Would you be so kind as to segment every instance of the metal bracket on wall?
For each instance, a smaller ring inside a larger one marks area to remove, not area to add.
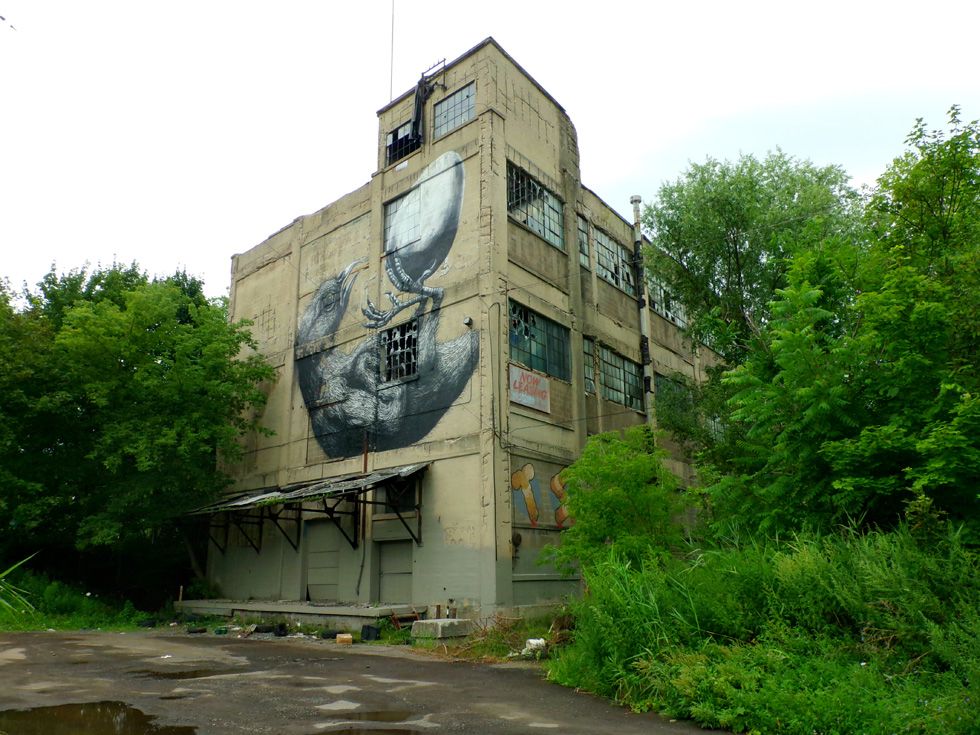
[[[359,541],[358,528],[361,509],[358,497],[352,494],[343,494],[335,496],[321,498],[322,509],[306,509],[301,512],[323,514],[332,522],[348,542],[352,549],[357,549]],[[340,521],[344,516],[353,518],[353,535],[349,534]],[[346,500],[353,502],[354,510],[338,510],[339,506]]]
[[[414,509],[416,517],[417,525],[416,531],[414,532],[400,511],[395,510],[396,515],[417,546],[422,546],[422,535],[421,531],[422,523],[421,504],[419,500]]]
[[[209,524],[209,540],[214,544],[221,554],[225,554],[228,544],[230,526],[228,513],[220,513],[211,516]],[[215,536],[215,529],[223,531],[223,543],[218,540]],[[214,522],[216,516],[220,516],[224,522],[217,525]]]
[[[231,522],[242,534],[248,543],[257,553],[261,553],[262,541],[262,528],[265,515],[265,507],[259,507],[259,515],[257,519],[251,517],[246,514],[240,516],[234,513],[229,513]],[[257,539],[253,540],[245,526],[255,526],[258,530]]]
[[[300,534],[300,520],[302,516],[302,510],[301,506],[284,506],[278,511],[274,511],[269,508],[268,515],[269,519],[279,530],[287,541],[295,551],[299,552]],[[284,521],[293,521],[295,530],[295,539],[290,535],[280,522],[280,518]],[[291,517],[283,517],[283,515],[291,510],[294,515]]]

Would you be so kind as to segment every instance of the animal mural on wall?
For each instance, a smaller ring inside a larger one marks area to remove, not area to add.
[[[448,257],[456,236],[464,192],[464,171],[460,155],[449,151],[423,170],[415,187],[389,209],[385,224],[385,272],[394,290],[386,293],[389,304],[383,309],[368,299],[361,309],[367,329],[378,329],[346,351],[335,344],[336,331],[348,309],[351,292],[358,273],[367,267],[365,258],[355,260],[337,275],[322,282],[299,320],[296,339],[298,379],[317,442],[331,459],[359,455],[366,449],[381,451],[407,446],[426,436],[465,389],[479,357],[479,335],[472,331],[448,341],[437,342],[443,289],[425,283]],[[407,308],[414,310],[409,321],[395,320]],[[323,349],[304,355],[311,342]],[[394,319],[397,326],[384,330]]]
[[[511,490],[520,493],[523,499],[528,518],[532,527],[538,527],[543,501],[538,481],[535,477],[535,469],[533,463],[526,463],[511,475]],[[574,519],[570,518],[565,502],[566,498],[565,482],[560,478],[560,471],[550,478],[549,489],[557,501],[554,511],[554,522],[559,529],[563,528],[566,522],[570,525],[574,525]]]

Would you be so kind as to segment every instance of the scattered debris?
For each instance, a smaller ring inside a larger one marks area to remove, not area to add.
[[[521,652],[521,657],[531,659],[537,659],[544,658],[547,653],[547,641],[543,638],[532,638],[527,640],[524,648]]]
[[[353,643],[353,636],[348,633],[338,633],[335,640],[338,645],[347,646],[351,646]]]

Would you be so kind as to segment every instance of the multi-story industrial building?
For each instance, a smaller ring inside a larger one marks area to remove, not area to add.
[[[457,59],[423,75],[417,86],[379,110],[378,165],[369,182],[319,211],[299,219],[232,261],[231,317],[251,319],[260,350],[279,373],[262,420],[275,434],[254,437],[237,469],[235,497],[214,508],[208,573],[227,598],[447,605],[483,611],[556,600],[578,588],[537,560],[544,546],[556,543],[568,522],[560,470],[575,460],[590,435],[648,421],[655,377],[680,373],[699,379],[699,358],[681,338],[679,319],[656,291],[643,301],[634,227],[581,183],[576,129],[559,103],[490,38]],[[672,469],[686,478],[690,469],[677,460]]]

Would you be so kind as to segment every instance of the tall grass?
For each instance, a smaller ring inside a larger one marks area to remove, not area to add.
[[[550,675],[559,682],[596,691],[640,710],[653,710],[740,732],[819,733],[980,733],[980,710],[975,689],[980,685],[980,580],[977,557],[953,530],[926,543],[903,528],[891,533],[843,533],[833,536],[800,535],[787,542],[732,544],[690,552],[686,558],[633,567],[611,555],[582,571],[590,592],[576,607],[575,639],[551,666]]]
[[[8,597],[6,605],[0,605],[0,629],[13,630],[107,628],[129,628],[146,615],[137,611],[129,601],[103,599],[76,587],[51,579],[43,574],[29,573],[15,564],[2,579],[15,593],[16,597]]]
[[[10,580],[11,575],[23,564],[27,562],[30,557],[14,564],[0,573],[0,611],[4,612],[9,615],[18,615],[25,614],[33,608],[23,595],[23,590],[13,584]]]

